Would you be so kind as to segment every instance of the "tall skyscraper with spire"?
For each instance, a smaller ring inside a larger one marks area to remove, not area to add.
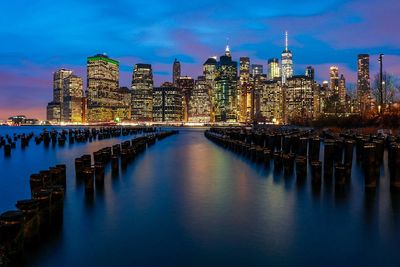
[[[231,57],[230,49],[229,45],[229,41],[228,39],[225,51],[225,56],[230,57]]]
[[[285,49],[282,53],[281,57],[282,71],[282,83],[286,83],[287,79],[292,77],[293,75],[293,57],[292,53],[288,48],[288,33],[286,30],[285,35]]]
[[[181,75],[181,66],[180,62],[176,59],[175,59],[173,64],[173,68],[172,73],[173,71],[172,81],[174,86],[177,86],[177,81],[178,79]]]
[[[227,45],[225,50],[225,54],[220,57],[220,60],[217,65],[217,76],[215,80],[215,87],[215,121],[225,121],[232,122],[237,120],[237,78],[237,62],[232,60],[229,45]]]

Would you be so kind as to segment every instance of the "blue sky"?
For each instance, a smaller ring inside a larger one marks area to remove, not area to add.
[[[0,119],[18,113],[45,119],[45,105],[51,99],[52,71],[62,67],[70,68],[85,78],[86,57],[98,53],[105,53],[121,62],[121,86],[130,86],[133,65],[140,62],[153,64],[156,84],[170,79],[171,65],[175,57],[182,61],[182,74],[196,77],[201,74],[202,63],[210,56],[222,54],[228,37],[233,57],[238,60],[239,56],[249,56],[252,62],[266,65],[268,58],[279,57],[284,45],[284,31],[289,30],[290,48],[294,55],[295,73],[302,74],[306,65],[313,65],[316,69],[317,81],[327,80],[329,65],[338,65],[350,84],[355,82],[356,58],[359,53],[371,53],[371,74],[377,71],[377,53],[385,53],[385,70],[400,76],[400,32],[398,27],[400,4],[397,0],[368,0],[360,1],[332,0],[318,1],[304,0],[258,1],[254,0],[242,1],[180,1],[174,0],[122,1],[118,0],[58,1],[41,0],[31,1],[20,0],[16,1],[2,1],[0,21]]]

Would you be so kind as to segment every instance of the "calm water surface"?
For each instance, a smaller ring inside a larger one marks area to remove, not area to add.
[[[67,163],[68,180],[62,231],[29,256],[29,266],[305,266],[400,266],[400,196],[389,191],[389,180],[386,169],[382,167],[379,187],[375,195],[364,192],[363,179],[358,166],[354,164],[352,179],[348,190],[344,195],[335,193],[334,185],[324,184],[319,192],[312,190],[309,178],[305,184],[299,184],[294,177],[284,177],[279,173],[274,173],[272,163],[270,168],[255,164],[212,143],[203,137],[203,129],[181,129],[180,134],[168,138],[151,147],[117,177],[112,177],[108,169],[103,193],[97,191],[93,199],[85,199],[84,188],[74,179],[73,158],[122,141],[118,138],[86,144],[75,144],[65,148],[36,146],[33,142],[23,151],[18,147],[7,160],[0,152],[0,207],[2,211],[12,208],[17,199],[29,197],[29,175],[57,163]],[[22,128],[25,132],[42,130],[35,128]],[[0,135],[11,129],[0,128]]]

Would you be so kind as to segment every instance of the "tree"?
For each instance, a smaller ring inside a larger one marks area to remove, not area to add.
[[[399,80],[393,75],[389,73],[385,72],[384,72],[382,77],[383,83],[383,102],[387,104],[391,104],[397,100],[397,97],[400,92]],[[374,79],[372,85],[372,93],[379,104],[381,99],[380,92],[380,74],[378,73],[374,75]]]

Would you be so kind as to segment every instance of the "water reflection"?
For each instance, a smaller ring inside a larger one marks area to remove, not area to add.
[[[377,205],[376,204],[377,199],[375,190],[373,190],[369,189],[365,190],[364,199],[364,219],[367,225],[369,225],[373,222],[375,215],[376,211],[375,210]]]
[[[23,151],[15,151],[11,158],[0,162],[12,168],[10,176],[0,181],[2,188],[12,189],[12,197],[4,197],[13,201],[5,206],[13,204],[16,195],[23,195],[27,185],[28,172],[20,168],[21,161],[26,162],[26,168],[39,170],[60,162],[67,162],[68,184],[68,194],[66,198],[63,231],[45,250],[35,252],[36,257],[30,263],[35,266],[108,266],[112,265],[165,266],[276,266],[313,265],[336,266],[350,264],[349,260],[356,258],[355,265],[379,265],[383,257],[387,266],[397,262],[395,250],[400,239],[400,196],[398,192],[390,192],[388,176],[381,178],[377,189],[373,192],[364,191],[364,179],[354,158],[351,182],[340,188],[336,187],[333,179],[322,179],[321,185],[311,183],[311,170],[307,169],[308,176],[302,179],[296,176],[295,167],[288,177],[284,177],[283,166],[275,168],[272,160],[269,168],[264,164],[255,164],[246,158],[219,147],[205,139],[201,130],[183,130],[180,134],[160,142],[135,159],[125,170],[114,175],[108,166],[105,172],[104,187],[95,189],[91,196],[85,195],[82,180],[74,178],[74,158],[122,141],[110,140],[102,143],[74,144],[70,147],[49,149],[34,145]]]

